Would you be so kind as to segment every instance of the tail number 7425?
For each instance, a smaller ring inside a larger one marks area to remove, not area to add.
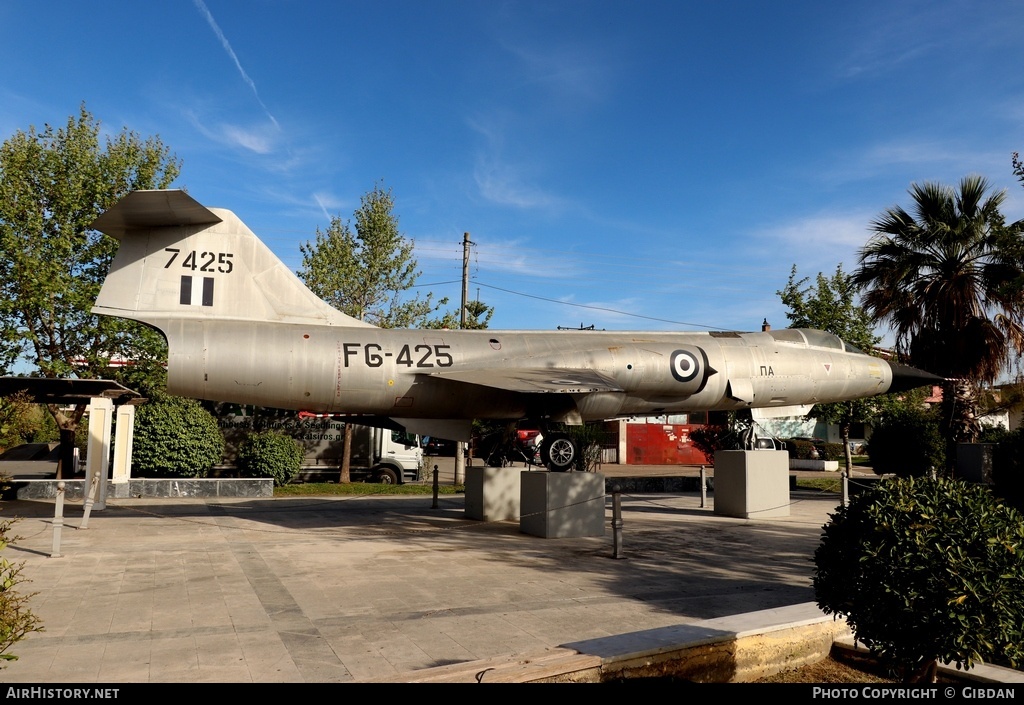
[[[233,253],[200,251],[192,250],[186,253],[181,266],[192,271],[231,273],[233,269]],[[164,267],[169,269],[182,251],[176,248],[165,248],[165,252],[170,252],[170,257]]]

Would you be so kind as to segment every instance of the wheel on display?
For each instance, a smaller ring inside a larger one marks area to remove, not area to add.
[[[544,440],[541,449],[541,460],[550,470],[558,472],[567,471],[571,469],[577,456],[578,450],[574,441],[567,436],[560,434],[552,434]]]

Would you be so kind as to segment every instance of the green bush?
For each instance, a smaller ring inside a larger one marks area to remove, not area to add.
[[[822,459],[833,461],[845,461],[844,443],[824,443],[824,458]]]
[[[693,446],[703,453],[710,463],[714,463],[715,452],[719,450],[731,450],[739,447],[739,438],[737,433],[727,425],[708,425],[693,429],[690,434],[690,440]]]
[[[901,477],[928,475],[933,467],[941,471],[945,466],[945,443],[940,428],[937,412],[922,408],[899,408],[886,413],[874,428],[867,444],[867,452],[875,474],[894,474]]]
[[[978,660],[1001,661],[1016,668],[1024,652],[1024,516],[1000,502],[984,487],[950,479],[902,478],[882,481],[831,516],[814,556],[815,568],[814,585],[818,606],[827,614],[845,616],[857,640],[904,675],[919,674],[933,675],[937,658],[968,668]]]
[[[275,486],[282,486],[288,483],[301,467],[304,455],[301,447],[294,439],[277,431],[265,431],[251,434],[240,446],[236,461],[243,474],[250,477],[273,477]]]
[[[215,419],[194,400],[166,395],[161,395],[139,407],[136,413],[132,455],[133,468],[140,474],[172,475],[188,477],[206,477],[211,467],[221,461],[224,445],[223,439]]]
[[[0,669],[4,666],[5,661],[17,660],[18,656],[8,651],[12,646],[32,632],[44,631],[41,621],[28,607],[28,602],[34,593],[28,594],[21,592],[19,586],[27,580],[20,575],[23,564],[10,562],[6,557],[0,555]],[[19,537],[13,535],[12,528],[15,520],[0,520],[0,551],[5,551],[10,541],[16,541]],[[0,476],[0,489],[6,489],[9,478]]]
[[[606,439],[607,434],[600,424],[582,424],[584,425],[566,427],[567,434],[577,445],[579,451],[573,463],[573,469],[580,472],[596,472],[601,463],[602,453],[602,444]]]

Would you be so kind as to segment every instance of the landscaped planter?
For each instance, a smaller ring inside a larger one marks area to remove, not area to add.
[[[817,470],[817,471],[836,472],[839,468],[839,461],[803,459],[805,460],[794,459],[790,459],[789,464],[790,469]]]

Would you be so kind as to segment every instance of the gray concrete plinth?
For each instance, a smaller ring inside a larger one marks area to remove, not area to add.
[[[467,518],[486,521],[503,521],[520,519],[520,475],[522,471],[518,468],[476,467],[466,467],[465,488],[465,513]]]
[[[715,490],[714,515],[749,519],[758,519],[790,516],[789,477],[789,457],[786,451],[759,450],[755,451],[716,451],[715,456]]]
[[[605,536],[605,480],[603,474],[571,472],[560,473],[544,472],[521,472],[520,530],[525,533],[546,538],[569,538]]]

